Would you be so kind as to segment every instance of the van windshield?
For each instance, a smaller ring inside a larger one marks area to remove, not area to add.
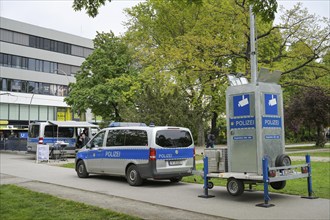
[[[172,148],[181,147],[187,147],[193,144],[192,138],[189,132],[184,130],[180,130],[178,129],[176,130],[163,130],[157,131],[156,136],[156,144],[162,147]]]
[[[54,125],[47,125],[46,127],[45,125],[44,137],[59,137],[72,138],[74,135],[74,128],[72,127],[58,127]]]

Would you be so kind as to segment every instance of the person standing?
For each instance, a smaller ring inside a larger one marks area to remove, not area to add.
[[[214,148],[215,139],[215,135],[210,132],[209,131],[207,138],[207,143],[206,148],[210,148],[208,147],[213,148]]]

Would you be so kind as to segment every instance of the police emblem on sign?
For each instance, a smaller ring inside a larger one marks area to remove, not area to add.
[[[175,154],[178,154],[179,153],[178,150],[175,150]]]

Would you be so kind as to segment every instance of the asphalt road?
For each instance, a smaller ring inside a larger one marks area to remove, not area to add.
[[[86,203],[95,205],[138,216],[147,219],[222,219],[226,218],[235,219],[330,219],[330,200],[326,199],[312,199],[314,200],[303,199],[298,196],[294,196],[271,193],[270,195],[271,199],[270,203],[276,205],[268,209],[254,206],[259,203],[263,203],[263,196],[262,192],[245,192],[241,197],[233,197],[229,195],[224,187],[215,187],[208,193],[217,197],[206,199],[197,197],[203,194],[202,185],[181,183],[174,184],[167,181],[147,181],[143,186],[137,187],[132,187],[127,184],[124,178],[98,176],[94,175],[86,179],[79,179],[73,169],[52,166],[55,162],[38,164],[33,160],[25,155],[0,153],[0,171],[1,175],[0,184],[14,183],[35,190],[78,201],[85,201]]]

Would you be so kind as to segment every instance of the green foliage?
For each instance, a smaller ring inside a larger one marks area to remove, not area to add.
[[[0,219],[97,219],[139,219],[134,217],[114,212],[100,208],[67,200],[60,199],[53,196],[35,192],[19,187],[12,185],[0,185]]]
[[[195,0],[179,1],[147,0],[126,11],[130,19],[126,24],[128,30],[123,38],[117,38],[111,34],[99,34],[95,40],[96,49],[83,65],[81,73],[77,77],[77,85],[70,86],[70,97],[66,99],[75,111],[83,112],[89,108],[96,114],[107,120],[112,120],[154,122],[158,125],[178,125],[189,127],[198,138],[198,144],[202,145],[205,131],[211,119],[211,130],[218,132],[225,110],[225,90],[227,86],[227,74],[240,72],[249,79],[250,72],[249,6],[253,3],[253,10],[256,15],[258,66],[283,71],[282,83],[286,106],[300,87],[313,86],[328,90],[330,82],[329,27],[325,20],[310,14],[298,4],[293,9],[285,11],[279,25],[275,26],[272,21],[277,10],[277,2],[273,0],[262,1],[258,0],[241,1],[233,0]],[[88,13],[95,16],[98,10],[106,1],[75,0],[76,10],[90,7]]]
[[[256,14],[260,15],[263,19],[263,20],[267,22],[272,21],[275,19],[275,14],[277,11],[277,9],[278,5],[276,0],[251,0],[249,1],[253,6],[253,12]]]
[[[315,131],[316,135],[315,139],[316,141],[316,146],[324,147],[326,141],[326,137],[323,129],[329,126],[330,119],[330,115],[329,111],[330,107],[330,93],[326,91],[319,87],[310,88],[305,88],[294,95],[291,100],[290,104],[286,107],[285,111],[286,117],[286,121],[291,123],[287,123],[287,127],[291,129],[296,133],[298,133],[302,126],[311,128]]]
[[[135,85],[135,68],[132,61],[131,54],[127,46],[121,39],[117,37],[112,33],[98,33],[94,41],[94,51],[84,62],[81,67],[81,71],[76,75],[76,84],[70,84],[70,95],[64,100],[72,107],[75,112],[85,112],[89,107],[94,114],[101,116],[105,119],[112,120],[121,120],[119,105],[120,103],[127,102],[130,96],[130,87]]]
[[[112,2],[110,1],[112,0],[91,0],[93,1],[87,0],[74,0],[73,5],[74,6],[72,6],[75,11],[81,11],[82,9],[86,10],[86,13],[91,17],[96,17],[98,13],[99,8],[104,5],[105,5],[106,1]]]

